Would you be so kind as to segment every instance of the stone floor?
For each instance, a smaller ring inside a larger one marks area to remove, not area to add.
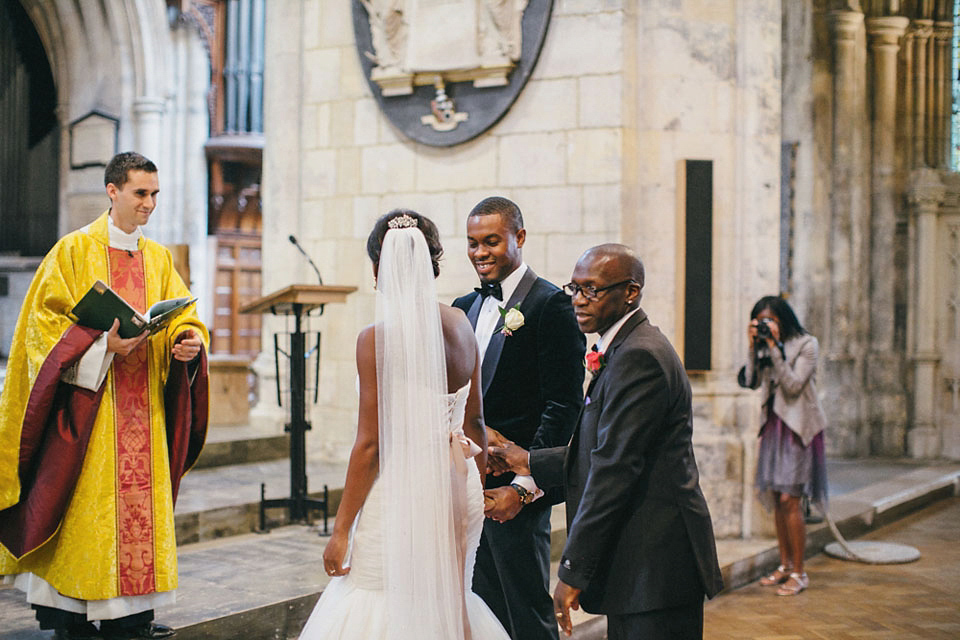
[[[705,611],[705,638],[712,640],[789,640],[812,639],[838,640],[881,639],[960,639],[960,536],[960,498],[948,498],[869,534],[864,538],[913,545],[923,554],[918,562],[900,565],[868,565],[837,560],[821,554],[809,561],[806,568],[811,581],[809,590],[796,597],[782,598],[755,582],[707,603]]]

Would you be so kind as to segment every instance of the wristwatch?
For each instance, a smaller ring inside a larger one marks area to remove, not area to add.
[[[521,505],[525,505],[530,504],[533,500],[534,494],[519,484],[515,483],[511,483],[511,487],[518,493],[520,500]]]

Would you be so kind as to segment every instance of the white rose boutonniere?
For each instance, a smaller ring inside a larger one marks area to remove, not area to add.
[[[506,336],[512,336],[514,332],[524,325],[525,319],[522,313],[519,309],[519,304],[508,310],[499,306],[499,311],[504,323],[500,333]]]

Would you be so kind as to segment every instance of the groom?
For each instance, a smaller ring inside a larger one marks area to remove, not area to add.
[[[489,197],[477,204],[467,218],[468,255],[481,281],[480,287],[452,303],[465,312],[474,328],[482,356],[482,388],[485,417],[490,445],[502,444],[501,436],[527,449],[563,446],[569,441],[582,405],[583,361],[586,340],[577,327],[569,297],[556,286],[539,277],[523,262],[522,251],[526,235],[519,207],[507,198]],[[476,562],[473,591],[481,596],[515,640],[557,640],[558,633],[549,591],[550,533],[551,505],[563,499],[559,494],[544,496],[530,477],[507,475],[487,477],[486,516]]]

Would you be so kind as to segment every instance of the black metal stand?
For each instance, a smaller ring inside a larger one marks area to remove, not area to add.
[[[290,522],[301,522],[308,521],[309,511],[314,510],[322,510],[324,522],[323,535],[328,535],[328,487],[324,485],[324,499],[310,498],[307,493],[306,448],[305,433],[312,428],[306,418],[306,388],[305,335],[301,325],[305,310],[303,304],[293,303],[292,308],[295,324],[295,331],[290,335],[291,349],[289,356],[290,406],[291,421],[285,425],[285,431],[290,432],[290,498],[265,499],[265,485],[261,483],[260,518],[260,532],[267,532],[265,509],[279,507],[288,508]]]

